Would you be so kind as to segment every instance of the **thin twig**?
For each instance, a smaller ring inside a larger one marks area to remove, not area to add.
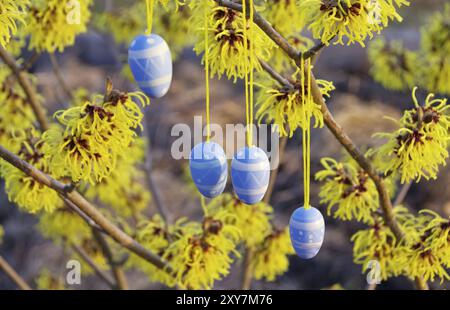
[[[50,52],[49,56],[52,66],[53,71],[58,82],[63,91],[68,99],[72,101],[73,99],[73,95],[65,80],[63,76],[55,54],[51,53]]]
[[[4,271],[9,278],[22,290],[32,290],[31,288],[26,282],[14,269],[0,254],[0,269]]]
[[[152,199],[156,207],[157,211],[164,221],[166,226],[170,224],[168,215],[165,207],[163,203],[156,185],[153,178],[153,165],[152,161],[153,161],[151,148],[151,144],[150,135],[148,127],[148,113],[149,112],[145,111],[144,116],[144,136],[146,139],[146,144],[145,159],[144,168],[148,187],[152,195]]]
[[[73,211],[81,217],[90,227],[100,231],[104,232],[102,228],[100,227],[90,218],[76,206],[76,205],[66,198],[64,196],[60,195],[67,207]]]
[[[105,272],[99,268],[99,267],[84,250],[80,247],[76,245],[72,245],[71,248],[89,265],[94,271],[97,276],[106,284],[111,288],[113,289],[117,288],[115,284]]]
[[[408,182],[410,183],[404,183],[398,195],[394,201],[393,205],[396,206],[402,204],[408,193],[412,185],[412,182]]]
[[[94,237],[99,245],[111,268],[111,270],[115,279],[116,284],[116,288],[123,290],[128,290],[128,283],[124,272],[122,267],[119,263],[114,260],[113,254],[107,242],[102,235],[102,233],[95,229],[92,229]]]
[[[154,265],[170,274],[173,274],[173,269],[167,262],[157,255],[145,248],[131,237],[111,222],[98,210],[79,193],[75,190],[68,192],[65,185],[64,185],[23,160],[0,145],[0,157],[4,159],[11,164],[22,171],[27,175],[31,177],[38,182],[56,191],[75,205],[99,226],[116,242]]]
[[[20,69],[23,71],[28,71],[35,63],[39,58],[40,57],[40,53],[36,52],[38,51],[33,51],[32,55],[28,58],[28,60],[21,65]]]
[[[283,137],[282,139],[281,137],[278,155],[278,167],[272,171],[270,176],[268,188],[265,196],[263,200],[265,203],[269,204],[271,199],[279,171],[279,167],[281,163],[284,153],[285,149],[287,145],[288,139],[287,137]]]
[[[8,66],[16,77],[26,96],[39,124],[41,130],[46,131],[49,127],[45,110],[40,103],[37,96],[36,92],[34,91],[26,72],[21,70],[21,69],[17,64],[15,60],[7,51],[0,47],[0,57],[4,63]]]

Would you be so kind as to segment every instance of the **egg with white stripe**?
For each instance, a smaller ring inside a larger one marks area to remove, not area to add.
[[[153,98],[160,98],[166,94],[170,87],[172,79],[172,62],[170,50],[166,42],[159,36],[155,34],[151,34],[149,35],[138,35],[131,44],[128,51],[128,62],[136,82],[144,93]]]
[[[226,155],[223,149],[219,144],[212,142],[205,142],[196,145],[192,150],[190,154],[190,168],[191,176],[197,188],[202,195],[208,198],[214,198],[222,193],[226,185],[228,174],[228,168]]]
[[[267,190],[270,176],[270,164],[266,153],[258,147],[253,146],[251,147],[245,147],[239,150],[234,156],[231,166],[231,175],[233,187],[236,194],[241,201],[247,204],[256,204],[262,200]]]
[[[325,231],[325,224],[324,219],[320,211],[313,207],[306,208],[302,207],[295,210],[290,219],[289,225],[291,242],[298,256],[304,259],[311,259],[317,255],[323,243]]]

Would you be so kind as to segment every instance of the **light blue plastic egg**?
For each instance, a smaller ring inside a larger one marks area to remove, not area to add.
[[[209,198],[214,198],[222,193],[226,185],[228,174],[228,168],[226,155],[223,149],[219,144],[212,142],[205,142],[196,145],[192,150],[190,154],[190,169],[192,178],[197,188],[202,195]]]
[[[289,225],[291,242],[298,256],[303,259],[311,259],[317,255],[323,243],[325,231],[325,224],[324,219],[320,211],[313,207],[306,209],[302,207],[295,210],[290,219]]]
[[[236,194],[241,201],[247,204],[255,204],[261,201],[266,193],[269,182],[270,174],[270,164],[267,156],[264,151],[257,147],[253,146],[251,147],[245,147],[239,150],[234,156],[231,166],[231,175],[233,187]]]
[[[172,79],[172,62],[170,50],[166,42],[159,36],[155,34],[151,34],[149,35],[138,35],[131,44],[128,51],[128,62],[136,82],[144,93],[153,98],[160,98],[166,94],[170,87]]]

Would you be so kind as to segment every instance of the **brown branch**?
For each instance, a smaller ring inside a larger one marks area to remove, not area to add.
[[[100,232],[96,229],[92,229],[93,234],[102,251],[103,254],[106,258],[111,268],[116,284],[115,288],[122,290],[128,290],[128,283],[124,272],[122,267],[119,263],[114,260],[113,254],[107,242]]]
[[[38,182],[56,191],[65,198],[75,205],[99,226],[114,240],[119,244],[134,253],[143,258],[157,267],[164,270],[169,274],[173,274],[173,269],[167,262],[157,255],[146,249],[140,244],[112,223],[98,210],[80,194],[76,190],[68,191],[65,185],[54,179],[23,160],[3,147],[4,146],[0,146],[0,157],[7,161],[14,166],[22,171],[27,175],[31,177]]]
[[[105,272],[98,267],[98,266],[84,250],[80,247],[76,245],[71,245],[72,249],[92,268],[97,276],[111,288],[113,289],[117,288],[115,284]]]
[[[65,94],[68,99],[72,101],[73,99],[73,95],[65,80],[63,76],[55,54],[51,53],[50,52],[49,56],[54,74],[61,88]]]
[[[49,127],[47,119],[45,110],[40,103],[27,75],[27,73],[20,68],[17,64],[13,57],[6,52],[6,50],[0,47],[0,57],[4,63],[8,66],[16,77],[26,96],[39,124],[41,130],[45,131]]]
[[[0,254],[0,269],[4,271],[9,278],[22,290],[32,290],[31,288],[25,281],[14,269]]]

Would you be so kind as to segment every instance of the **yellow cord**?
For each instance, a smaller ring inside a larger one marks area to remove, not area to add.
[[[254,114],[253,110],[254,98],[253,99],[254,93],[253,87],[254,85],[254,34],[253,30],[254,7],[253,0],[249,0],[250,9],[249,16],[250,21],[249,25],[250,35],[250,81],[249,90],[250,94],[249,111],[250,139],[250,143],[248,144],[252,145],[253,133],[253,120]]]
[[[246,111],[247,139],[247,146],[253,146],[253,136],[254,108],[253,104],[254,98],[254,81],[254,50],[253,29],[253,25],[254,9],[253,0],[249,0],[249,23],[247,20],[247,5],[246,0],[243,0],[242,3],[243,13],[242,11],[243,19],[243,30],[244,60],[244,64],[245,94]],[[249,28],[247,33],[247,23]],[[247,45],[250,40],[250,46]]]
[[[205,51],[205,55],[204,53],[205,61],[205,86],[206,92],[205,96],[206,100],[206,126],[207,134],[206,141],[209,142],[210,140],[211,133],[210,128],[210,97],[209,74],[209,55],[208,28],[208,7],[209,6],[205,5],[204,16],[205,21],[204,24],[204,31]]]
[[[243,10],[242,14],[243,22],[243,34],[244,56],[244,68],[245,90],[245,97],[246,117],[246,121],[247,129],[246,133],[247,139],[247,145],[251,147],[251,134],[249,125],[250,121],[249,116],[249,104],[248,73],[248,68],[249,70],[248,63],[248,45],[247,22],[246,15],[247,13],[246,0],[242,0],[242,6]]]
[[[146,0],[147,16],[147,34],[150,35],[152,31],[153,17],[154,4],[154,0]]]
[[[204,196],[200,194],[199,197],[200,195],[200,200],[202,209],[204,213],[204,217],[208,216],[207,208],[206,205],[205,198]]]
[[[305,63],[302,61],[300,71],[301,69],[302,99],[303,110],[302,117],[302,138],[303,160],[303,172],[304,194],[304,206],[307,210],[310,206],[310,173],[311,169],[310,164],[310,157],[311,139],[310,126],[311,118],[310,109],[309,105],[310,105],[312,99],[311,94],[311,64],[310,59],[306,61],[307,68],[305,68]],[[305,81],[306,83],[307,90],[305,90]],[[305,75],[307,75],[307,82],[305,79]],[[307,96],[305,99],[305,95]]]

